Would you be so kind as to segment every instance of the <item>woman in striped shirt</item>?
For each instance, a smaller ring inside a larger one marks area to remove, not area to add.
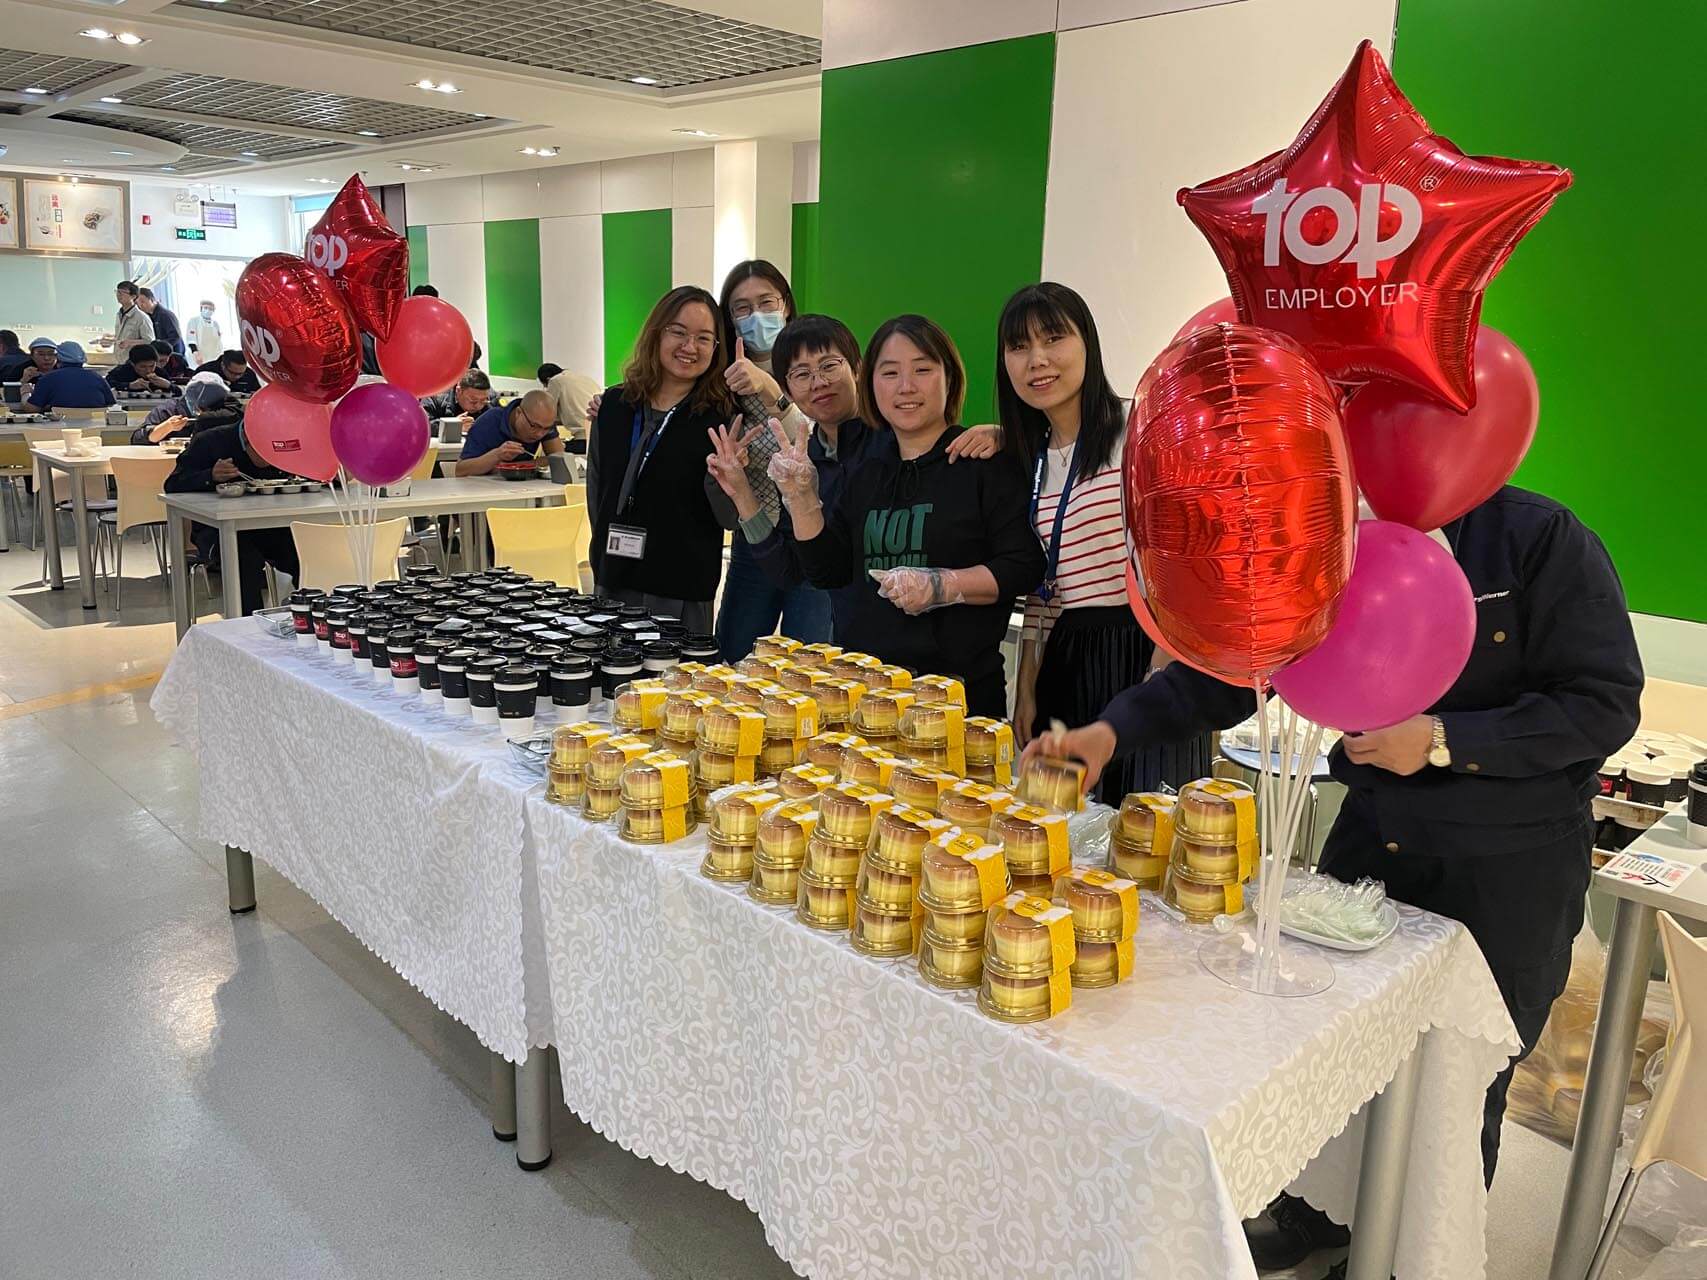
[[[1057,719],[1071,725],[1094,719],[1115,693],[1144,678],[1158,654],[1130,611],[1125,592],[1126,540],[1121,496],[1125,409],[1106,378],[1096,326],[1081,296],[1063,285],[1047,282],[1023,288],[1008,301],[998,325],[997,397],[1006,448],[1014,452],[1031,480],[1031,516],[1049,563],[1043,585],[1027,599],[1014,711],[1015,732],[1022,744]],[[1124,759],[1103,775],[1096,797],[1116,806],[1126,792],[1180,785],[1209,773],[1211,740],[1205,736],[1181,745],[1155,748]]]

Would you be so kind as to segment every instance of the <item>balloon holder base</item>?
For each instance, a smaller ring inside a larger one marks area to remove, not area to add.
[[[1319,994],[1331,988],[1335,981],[1335,971],[1326,957],[1312,947],[1279,938],[1274,955],[1259,958],[1256,938],[1250,930],[1242,929],[1207,941],[1199,948],[1198,959],[1205,970],[1231,987],[1261,995],[1278,998],[1300,998]]]

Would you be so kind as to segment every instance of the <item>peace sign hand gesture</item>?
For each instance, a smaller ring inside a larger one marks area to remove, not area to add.
[[[745,443],[750,432],[760,430],[756,426],[744,432],[742,415],[736,415],[731,424],[708,429],[713,451],[707,458],[707,468],[720,488],[735,504],[738,516],[745,521],[758,512],[758,504],[745,470],[747,461]]]
[[[768,476],[776,484],[784,504],[797,521],[805,513],[819,511],[820,505],[817,469],[808,455],[806,435],[803,431],[798,442],[794,441],[780,422],[773,418],[768,425],[779,446],[766,468]]]

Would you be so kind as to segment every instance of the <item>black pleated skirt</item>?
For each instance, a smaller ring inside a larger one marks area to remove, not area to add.
[[[1074,728],[1096,720],[1115,695],[1145,678],[1155,647],[1125,606],[1069,609],[1060,615],[1046,641],[1036,682],[1037,719],[1033,734],[1044,732],[1053,718]],[[1116,808],[1124,795],[1134,791],[1154,790],[1164,783],[1174,788],[1209,774],[1212,752],[1210,734],[1179,743],[1143,749],[1126,758],[1112,761],[1092,795]]]

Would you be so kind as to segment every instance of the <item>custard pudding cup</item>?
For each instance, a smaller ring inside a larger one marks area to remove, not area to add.
[[[619,790],[623,773],[630,764],[653,750],[651,742],[638,736],[616,735],[605,739],[592,748],[588,758],[586,769],[589,785],[604,789]]]
[[[667,697],[663,706],[661,730],[678,740],[685,738],[691,740],[696,736],[699,723],[708,707],[715,704],[715,700],[711,695],[703,694],[690,690],[678,690]]]
[[[1152,854],[1148,848],[1141,846],[1135,849],[1128,849],[1115,840],[1111,845],[1112,868],[1115,873],[1136,883],[1142,888],[1154,889],[1159,887],[1170,861],[1169,856]]]
[[[760,704],[766,723],[765,732],[768,738],[793,742],[800,742],[815,737],[818,731],[816,702],[811,696],[786,690],[779,687],[765,695]]]
[[[937,814],[964,830],[987,835],[995,813],[1012,807],[1015,798],[986,784],[962,779],[943,790],[938,800]]]
[[[758,678],[774,682],[781,670],[781,664],[777,659],[760,656],[756,652],[734,664],[737,673],[744,676]]]
[[[1139,911],[1138,886],[1132,881],[1114,876],[1102,869],[1076,868],[1057,878],[1054,889],[1055,899],[1067,907],[1072,914],[1074,930],[1080,942],[1091,941],[1119,942],[1131,938],[1137,930]]]
[[[803,763],[782,771],[778,776],[778,788],[785,799],[803,799],[813,797],[837,781],[836,775],[829,770],[809,763]]]
[[[862,741],[857,745],[849,745],[843,749],[839,766],[840,781],[860,784],[887,790],[894,772],[903,762],[880,747]]]
[[[986,958],[986,965],[978,996],[979,1009],[1001,1022],[1028,1023],[1044,1020],[1066,1010],[1071,1005],[1071,980],[1069,972],[1033,977],[1014,977],[992,971]]]
[[[884,957],[910,955],[916,946],[919,922],[910,911],[895,914],[862,899],[858,901],[850,937],[855,948],[865,954]]]
[[[760,817],[763,812],[779,802],[779,794],[768,789],[755,786],[736,786],[711,797],[711,810],[713,817],[712,834],[728,841],[750,844],[756,841]]]
[[[705,670],[704,665],[697,662],[683,662],[660,675],[660,681],[670,691],[686,691],[692,688],[694,679]]]
[[[585,788],[582,803],[583,816],[589,821],[598,822],[607,821],[615,816],[621,808],[621,786],[601,786],[589,782]]]
[[[753,843],[727,840],[713,832],[708,838],[709,849],[701,864],[701,874],[713,880],[726,881],[742,881],[750,879],[754,854]]]
[[[706,707],[699,723],[697,741],[701,749],[728,755],[756,757],[762,749],[764,738],[765,718],[756,708],[727,705]]]
[[[885,689],[869,691],[859,699],[854,711],[854,723],[861,732],[892,736],[898,735],[900,718],[903,710],[913,703],[913,695],[908,691]]]
[[[798,895],[798,880],[801,869],[800,864],[776,863],[768,859],[762,851],[756,850],[748,886],[749,897],[773,905],[794,905]]]
[[[1074,812],[1083,808],[1086,767],[1081,761],[1060,759],[1038,755],[1025,762],[1022,768],[1017,791],[1020,798],[1026,803],[1066,812]]]
[[[931,833],[926,829],[931,815],[923,810],[901,804],[896,804],[877,815],[873,823],[872,848],[888,863],[917,872]]]
[[[856,886],[863,901],[869,902],[876,909],[895,912],[912,912],[917,898],[917,881],[914,876],[876,865],[869,856],[860,865]]]
[[[556,727],[553,731],[551,763],[554,767],[584,769],[588,764],[593,747],[611,737],[610,727],[589,722],[581,722]]]
[[[619,829],[622,837],[630,842],[650,844],[672,843],[684,838],[696,826],[690,807],[686,805],[667,807],[640,807],[623,804]]]
[[[1244,908],[1243,887],[1238,883],[1204,882],[1176,865],[1165,879],[1164,900],[1175,906],[1192,923],[1207,924],[1224,914],[1238,914]]]
[[[825,834],[837,840],[864,843],[870,839],[875,814],[893,806],[894,797],[869,787],[851,783],[843,783],[826,789],[818,798],[818,809]]]
[[[988,914],[983,908],[955,911],[939,910],[926,905],[926,917],[929,930],[947,941],[965,945],[976,944],[981,948],[985,936]]]
[[[784,635],[770,635],[757,638],[754,645],[754,656],[772,659],[788,658],[802,648],[802,642]]]
[[[985,937],[987,965],[1013,976],[1032,976],[1063,972],[1070,968],[1076,949],[1071,912],[1047,899],[1015,892],[991,910]]]
[[[1176,865],[1183,867],[1201,882],[1229,883],[1241,880],[1241,867],[1239,850],[1235,838],[1208,838],[1182,833],[1178,840],[1175,853]]]
[[[789,691],[801,693],[810,693],[813,687],[815,671],[811,668],[799,665],[792,662],[782,667],[777,678],[780,685]]]
[[[864,686],[860,683],[822,674],[814,677],[809,693],[817,705],[821,724],[826,727],[849,723],[855,705],[865,694]]]
[[[692,803],[694,787],[688,762],[668,752],[654,751],[640,757],[626,767],[621,776],[620,787],[624,803],[637,808],[679,808]]]
[[[774,863],[799,866],[805,861],[808,839],[818,828],[819,812],[812,801],[790,801],[781,803],[766,811],[760,817],[757,840],[758,850]]]
[[[810,927],[828,931],[848,930],[857,907],[854,892],[848,887],[828,882],[816,876],[808,866],[799,872],[796,906],[798,918]]]
[[[989,833],[991,841],[1002,845],[1010,871],[1017,875],[1054,877],[1068,869],[1070,855],[1066,815],[1022,803],[992,816]]]
[[[983,969],[983,951],[981,945],[943,938],[926,925],[921,934],[919,951],[921,976],[931,985],[949,989],[964,989],[980,985]]]
[[[894,664],[880,664],[868,669],[868,674],[874,685],[891,689],[904,690],[910,688],[913,682],[913,675],[907,668]]]
[[[554,765],[548,768],[546,795],[547,802],[564,806],[579,805],[584,795],[586,783],[584,771],[580,769],[561,769]]]
[[[699,789],[703,794],[736,783],[753,783],[756,775],[756,758],[752,756],[736,756],[698,748],[694,754],[694,768]]]
[[[925,674],[912,681],[911,689],[919,703],[933,704],[947,702],[957,705],[964,711],[966,704],[964,684],[953,677],[936,674]]]
[[[928,907],[950,911],[988,909],[1009,894],[1009,875],[1005,859],[999,846],[986,842],[973,833],[957,833],[935,840],[923,850],[921,896]]]
[[[850,733],[831,731],[820,733],[808,742],[805,751],[806,762],[840,775],[845,747],[865,745],[864,739]]]
[[[796,665],[814,668],[823,668],[829,660],[840,655],[842,651],[840,647],[829,643],[814,643],[804,645],[792,652],[791,659]]]
[[[941,792],[955,781],[952,775],[928,765],[903,763],[892,771],[889,789],[899,802],[936,814]]]
[[[1087,989],[1112,986],[1130,976],[1134,961],[1134,944],[1131,940],[1119,941],[1088,941],[1081,939],[1078,944],[1075,961],[1070,970],[1072,986]]]
[[[805,866],[823,881],[845,888],[856,884],[864,853],[864,845],[835,842],[819,831],[814,831],[808,838],[806,843]]]

